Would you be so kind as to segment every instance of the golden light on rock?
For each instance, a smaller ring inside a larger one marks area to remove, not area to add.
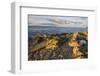
[[[71,41],[70,43],[69,41],[69,46],[74,47],[79,47],[80,46],[78,42],[76,41]]]
[[[80,46],[80,44],[76,41],[78,40],[76,40],[79,35],[79,33],[77,32],[75,33],[73,33],[73,35],[69,43],[68,42],[69,46],[70,46],[74,49],[72,50],[73,52],[72,57],[75,58],[81,58],[82,53],[81,53],[79,48]],[[85,34],[86,34],[86,33],[85,32]]]
[[[57,40],[53,38],[53,39],[48,40],[50,39],[47,40],[46,49],[52,48],[53,49],[57,47],[58,40]]]
[[[29,53],[30,51],[29,56],[29,60],[32,60],[33,57],[33,60],[38,60],[53,59],[65,59],[63,58],[68,59],[68,58],[71,59],[78,59],[87,58],[88,52],[87,45],[88,47],[87,43],[88,39],[87,40],[88,36],[88,32],[76,32],[72,33],[68,33],[56,34],[51,34],[37,35],[31,38],[30,41],[31,41],[29,45],[29,47],[31,43],[31,47],[28,49],[30,49]]]
[[[73,50],[73,55],[72,53],[73,57],[77,58],[81,58],[82,53],[80,52],[78,47],[74,47]]]

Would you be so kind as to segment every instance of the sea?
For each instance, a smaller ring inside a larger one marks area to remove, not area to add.
[[[37,33],[41,33],[44,34],[42,33],[52,34],[56,34],[67,33],[80,32],[88,32],[88,28],[86,27],[87,28],[83,27],[62,27],[48,26],[28,26],[28,37],[30,37],[36,35]]]

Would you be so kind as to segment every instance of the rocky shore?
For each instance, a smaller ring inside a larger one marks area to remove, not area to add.
[[[52,34],[44,33],[46,34],[39,33],[33,36],[28,38],[28,59],[29,61],[36,60],[47,60],[62,59],[77,59],[77,58],[81,59],[88,58],[88,33],[86,32],[76,32],[72,33],[66,33],[56,34]]]

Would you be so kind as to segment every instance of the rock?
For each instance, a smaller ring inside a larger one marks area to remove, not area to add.
[[[80,42],[80,45],[84,45],[87,44],[86,40],[80,40],[79,44]]]
[[[50,34],[38,35],[40,34],[33,36],[34,37],[28,39],[28,60],[46,60],[61,59],[73,59],[73,48],[75,49],[74,47],[80,48],[78,49],[79,50],[77,51],[82,53],[82,57],[78,56],[76,57],[79,58],[87,58],[88,56],[88,41],[85,37],[87,36],[83,37],[84,36],[80,35],[80,33],[74,33],[74,36],[73,33],[63,33],[61,34]],[[74,39],[71,38],[74,37]]]

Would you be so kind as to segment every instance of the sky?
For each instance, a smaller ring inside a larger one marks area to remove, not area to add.
[[[43,15],[34,15],[30,14],[32,15],[28,15],[28,26],[50,26],[63,27],[84,27],[82,28],[88,27],[88,17],[72,16],[57,16]]]

